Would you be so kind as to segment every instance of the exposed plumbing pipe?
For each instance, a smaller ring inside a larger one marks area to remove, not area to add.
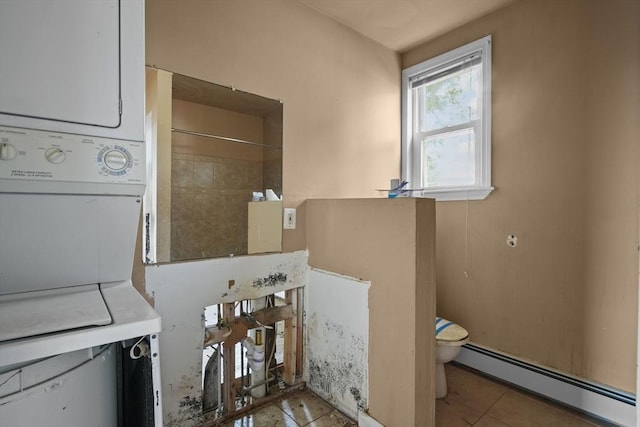
[[[264,383],[266,378],[265,359],[265,330],[263,326],[252,331],[253,338],[247,338],[243,339],[242,344],[247,350],[246,356],[251,372],[251,395],[255,398],[265,397],[266,393],[266,387]],[[252,300],[252,310],[258,310],[266,307],[266,298],[262,298]]]
[[[266,395],[266,389],[264,385],[265,379],[265,356],[264,341],[262,337],[262,331],[258,329],[256,332],[256,341],[249,337],[244,338],[242,341],[242,345],[246,350],[246,356],[248,364],[251,370],[251,385],[250,387],[252,396],[256,398],[263,397]]]

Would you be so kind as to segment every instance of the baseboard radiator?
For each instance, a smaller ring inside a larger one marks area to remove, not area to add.
[[[636,425],[636,399],[635,395],[606,386],[576,378],[544,367],[520,360],[475,344],[469,343],[462,347],[461,351],[455,362],[477,370],[487,375],[568,406],[572,407],[609,422],[630,427]]]

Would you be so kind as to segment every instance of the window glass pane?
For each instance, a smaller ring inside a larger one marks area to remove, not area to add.
[[[422,187],[470,186],[475,184],[475,138],[473,128],[430,136],[421,139],[423,168],[422,181]]]
[[[482,200],[492,191],[491,178],[491,35],[480,39],[404,69],[402,73],[402,178],[410,181],[413,188],[424,188],[422,192],[413,195],[417,197],[433,197],[437,200]]]
[[[416,110],[418,114],[417,121],[418,128],[414,130],[425,132],[470,122],[478,119],[478,102],[480,65],[475,65],[468,68],[457,71],[413,89],[413,95],[418,104]]]

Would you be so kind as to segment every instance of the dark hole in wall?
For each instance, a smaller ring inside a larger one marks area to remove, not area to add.
[[[126,427],[154,427],[154,406],[151,361],[148,357],[141,357],[138,359],[131,359],[130,354],[131,347],[123,347],[118,344],[118,365],[120,382],[119,415],[119,426]]]

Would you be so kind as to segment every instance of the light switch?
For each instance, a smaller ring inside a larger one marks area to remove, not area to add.
[[[285,208],[284,210],[283,221],[283,228],[286,229],[295,229],[296,227],[296,209],[294,208]]]

